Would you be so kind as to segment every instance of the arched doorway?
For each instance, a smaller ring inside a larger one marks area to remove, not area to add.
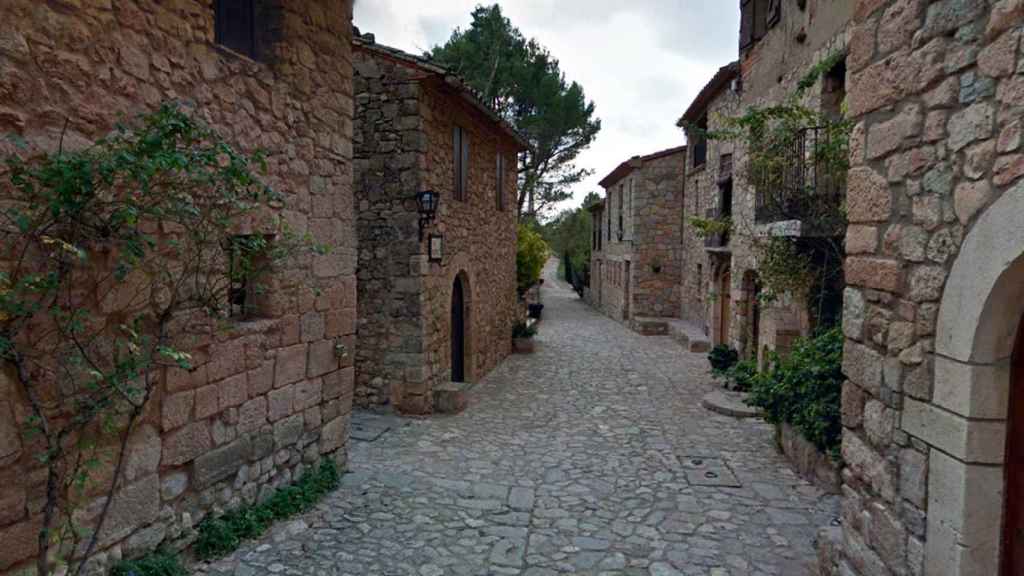
[[[1024,573],[1024,320],[1019,325],[1011,367],[1011,388],[1009,394],[1009,418],[1007,436],[1005,465],[1006,469],[1004,513],[1002,575],[1007,576],[1015,576]]]
[[[465,343],[466,311],[463,281],[460,276],[456,276],[453,284],[451,308],[451,332],[450,336],[451,348],[451,382],[465,382]]]

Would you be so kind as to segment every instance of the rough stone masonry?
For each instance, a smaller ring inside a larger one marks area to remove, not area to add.
[[[214,3],[196,0],[64,0],[57,2],[4,0],[0,12],[0,133],[15,133],[27,142],[30,152],[54,152],[62,140],[65,147],[82,147],[107,133],[121,115],[134,116],[172,99],[183,103],[246,153],[261,148],[268,152],[269,184],[287,196],[282,214],[295,230],[333,248],[328,255],[297,257],[277,272],[260,319],[237,323],[198,340],[195,371],[167,370],[148,410],[130,440],[127,471],[113,501],[94,568],[167,542],[178,548],[192,540],[196,524],[213,511],[249,503],[297,477],[304,468],[326,456],[344,464],[353,383],[355,231],[352,214],[351,126],[353,116],[351,58],[351,0],[274,0],[265,14],[274,14],[273,39],[256,61],[214,43]],[[23,433],[29,411],[6,365],[0,373],[0,574],[20,573],[37,549],[45,471],[35,458],[39,443]],[[91,490],[78,512],[91,521],[102,503],[102,489]],[[16,151],[4,140],[0,153]]]

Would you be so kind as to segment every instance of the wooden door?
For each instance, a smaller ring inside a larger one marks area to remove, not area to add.
[[[729,333],[731,318],[731,270],[726,270],[722,275],[719,290],[720,316],[719,327],[719,344],[729,345]]]
[[[1024,573],[1024,320],[1022,320],[1018,331],[1011,369],[1011,386],[1009,404],[1006,462],[1006,484],[1004,511],[1002,576],[1018,576]]]
[[[465,303],[462,282],[460,278],[456,278],[453,285],[451,309],[451,382],[465,382]]]

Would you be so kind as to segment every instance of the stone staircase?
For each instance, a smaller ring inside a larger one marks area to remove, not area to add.
[[[709,338],[698,325],[687,321],[676,319],[672,319],[668,322],[669,328],[669,334],[689,351],[696,353],[707,353],[711,348],[711,344]]]

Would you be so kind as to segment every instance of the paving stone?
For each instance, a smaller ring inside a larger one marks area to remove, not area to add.
[[[773,427],[757,418],[739,419],[710,413],[699,404],[704,396],[719,387],[707,372],[706,354],[684,352],[670,336],[642,336],[590,309],[554,277],[549,266],[543,295],[546,306],[535,355],[513,355],[469,391],[469,408],[459,415],[428,419],[404,419],[387,414],[360,412],[351,414],[352,437],[366,440],[349,444],[349,469],[338,490],[300,520],[305,528],[296,533],[282,526],[225,559],[196,568],[204,575],[381,574],[421,576],[499,574],[550,576],[558,574],[745,575],[800,575],[816,555],[812,544],[818,530],[838,515],[838,500],[801,481],[775,449]],[[722,475],[715,479],[701,478],[708,470]],[[277,434],[288,432],[282,419]]]

